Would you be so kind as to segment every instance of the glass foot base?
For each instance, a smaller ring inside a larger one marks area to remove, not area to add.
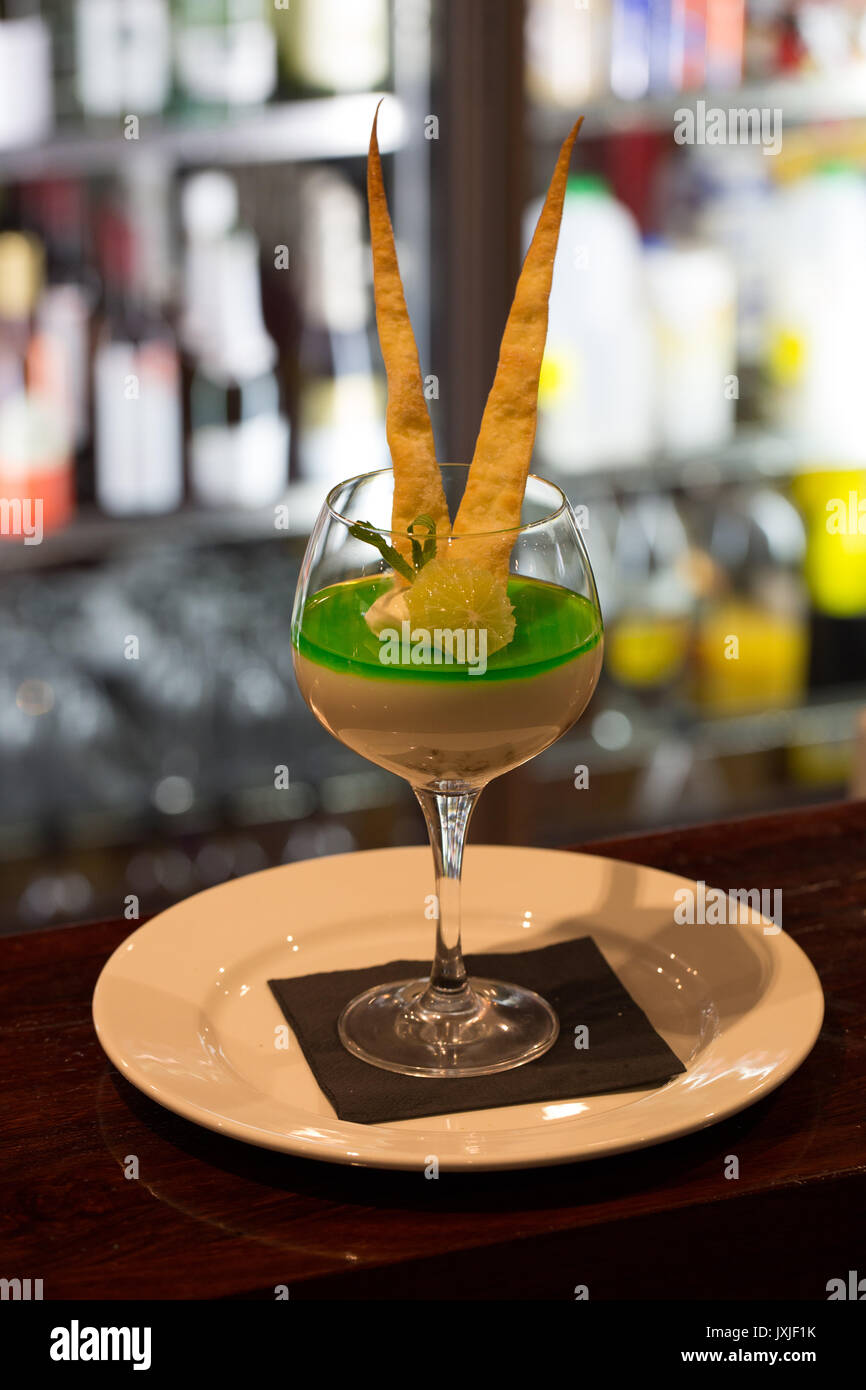
[[[518,1067],[544,1054],[556,1041],[560,1025],[554,1010],[536,993],[515,985],[475,978],[457,992],[431,988],[428,980],[415,980],[377,986],[354,998],[343,1011],[338,1022],[339,1037],[349,1052],[376,1067],[408,1075],[438,1077],[464,1077],[484,1075]]]

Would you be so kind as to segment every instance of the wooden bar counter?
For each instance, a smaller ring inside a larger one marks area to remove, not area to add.
[[[773,882],[784,890],[784,927],[809,955],[823,983],[827,1011],[817,1046],[792,1078],[756,1106],[689,1137],[613,1158],[532,1170],[441,1175],[436,1182],[414,1174],[328,1165],[261,1150],[198,1128],[154,1104],[120,1077],[98,1046],[89,1011],[100,968],[132,924],[113,920],[0,939],[0,1028],[3,1062],[0,1096],[0,1275],[43,1279],[44,1299],[273,1299],[275,1286],[287,1285],[292,1299],[573,1299],[575,1286],[588,1285],[591,1299],[826,1299],[826,1281],[866,1267],[866,805],[851,803],[580,846],[584,850],[661,868],[714,885]],[[725,1159],[739,1157],[739,1179],[725,1178]],[[125,1176],[132,1155],[138,1157],[138,1179]]]

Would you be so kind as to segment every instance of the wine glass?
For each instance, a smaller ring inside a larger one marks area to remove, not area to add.
[[[349,1052],[382,1069],[417,1076],[476,1076],[513,1068],[544,1054],[556,1040],[560,1024],[552,1007],[535,992],[506,982],[468,978],[461,950],[460,881],[464,842],[471,814],[486,783],[548,748],[581,715],[597,684],[602,659],[603,627],[591,565],[572,508],[559,487],[531,474],[526,484],[520,527],[498,536],[512,542],[506,596],[513,609],[513,636],[502,630],[502,599],[473,617],[465,632],[418,628],[408,619],[398,574],[409,558],[429,560],[425,531],[412,524],[406,534],[391,532],[392,468],[352,477],[331,490],[309,540],[296,591],[292,622],[293,659],[299,688],[314,715],[341,743],[409,781],[425,815],[434,859],[437,908],[435,956],[429,978],[397,981],[374,987],[348,1003],[338,1021],[339,1037]],[[464,557],[491,540],[490,534],[437,541],[435,559],[446,560],[445,571],[478,576]],[[443,482],[450,506],[466,484],[467,465],[443,465]],[[369,610],[393,601],[381,628]]]

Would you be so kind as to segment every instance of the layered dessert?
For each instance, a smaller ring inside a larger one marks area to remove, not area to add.
[[[446,643],[433,627],[419,627],[397,615],[393,627],[370,624],[368,614],[390,589],[391,579],[382,575],[340,582],[308,597],[294,637],[294,665],[299,686],[311,709],[332,734],[364,757],[420,786],[436,782],[480,786],[537,754],[552,743],[581,715],[597,682],[602,660],[603,635],[598,609],[585,598],[555,584],[513,575],[507,581],[508,608],[513,612],[513,636],[501,647],[495,627],[466,635],[484,638],[483,642]]]

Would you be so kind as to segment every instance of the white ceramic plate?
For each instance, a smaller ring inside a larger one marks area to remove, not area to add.
[[[240,1140],[310,1158],[388,1168],[423,1169],[435,1153],[441,1170],[515,1168],[593,1158],[668,1140],[714,1123],[756,1102],[785,1080],[811,1051],[822,1022],[824,996],[809,959],[785,933],[766,934],[761,925],[676,925],[674,893],[689,882],[658,870],[577,853],[470,845],[464,868],[464,947],[468,952],[523,950],[590,933],[623,984],[688,1069],[660,1088],[460,1113],[373,1126],[340,1121],[319,1089],[293,1037],[288,1051],[275,1049],[275,1029],[285,1021],[266,983],[268,979],[407,958],[430,959],[434,924],[424,918],[425,895],[432,891],[430,850],[409,848],[350,853],[272,869],[221,885],[179,903],[135,931],[107,961],[94,991],[93,1016],[99,1040],[114,1065],[145,1094],[189,1120]]]

